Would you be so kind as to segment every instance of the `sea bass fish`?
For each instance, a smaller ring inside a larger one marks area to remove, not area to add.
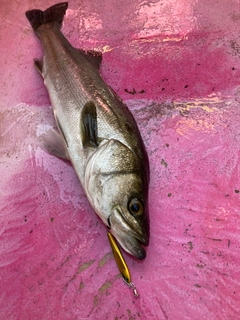
[[[42,60],[34,60],[37,69],[43,78],[48,91],[59,133],[52,130],[45,139],[51,153],[61,158],[70,160],[76,172],[89,201],[95,211],[121,246],[129,253],[139,259],[144,259],[147,253],[142,245],[148,246],[149,239],[148,197],[149,175],[149,166],[148,157],[137,125],[132,115],[126,106],[110,87],[103,80],[99,72],[99,68],[102,56],[99,52],[79,50],[73,47],[60,31],[62,22],[68,6],[67,2],[56,4],[44,11],[34,9],[26,12],[26,16],[35,32],[40,38],[44,51],[44,56]]]

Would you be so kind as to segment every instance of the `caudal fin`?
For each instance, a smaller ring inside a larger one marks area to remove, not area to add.
[[[41,25],[55,22],[59,24],[60,28],[66,11],[68,7],[68,2],[63,2],[54,5],[43,11],[35,9],[27,11],[25,14],[31,25],[34,30],[37,31],[37,30]]]

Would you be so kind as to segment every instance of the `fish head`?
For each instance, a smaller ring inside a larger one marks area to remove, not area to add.
[[[103,142],[92,156],[87,165],[85,175],[85,188],[87,196],[95,211],[107,226],[122,248],[135,257],[140,260],[146,258],[146,253],[142,245],[147,246],[149,242],[148,194],[149,174],[148,159],[139,159],[130,149],[118,141],[114,140]]]
[[[110,214],[107,220],[110,231],[121,246],[129,253],[140,260],[144,259],[146,256],[146,251],[141,245],[148,246],[149,242],[149,229],[148,206],[148,200],[147,196],[148,186],[144,185],[144,181],[138,173],[130,173],[126,174],[122,174],[116,175],[110,179],[106,185],[107,189],[112,191],[109,201],[109,206],[108,211]]]

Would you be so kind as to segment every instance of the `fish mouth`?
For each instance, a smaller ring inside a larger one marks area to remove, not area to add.
[[[139,260],[143,260],[146,256],[146,252],[142,245],[147,246],[149,241],[147,236],[144,236],[141,230],[137,230],[128,224],[121,213],[121,210],[115,209],[113,213],[110,215],[109,219],[110,227],[110,231],[124,250],[132,255]]]

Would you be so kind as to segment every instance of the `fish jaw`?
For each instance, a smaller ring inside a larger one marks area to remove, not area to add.
[[[136,231],[131,228],[124,218],[121,212],[120,208],[115,208],[114,212],[111,215],[108,220],[110,225],[110,231],[124,250],[139,260],[141,260],[145,259],[146,255],[146,251],[145,250],[142,246],[143,245],[147,246],[149,241],[148,237],[149,236],[140,234]]]

